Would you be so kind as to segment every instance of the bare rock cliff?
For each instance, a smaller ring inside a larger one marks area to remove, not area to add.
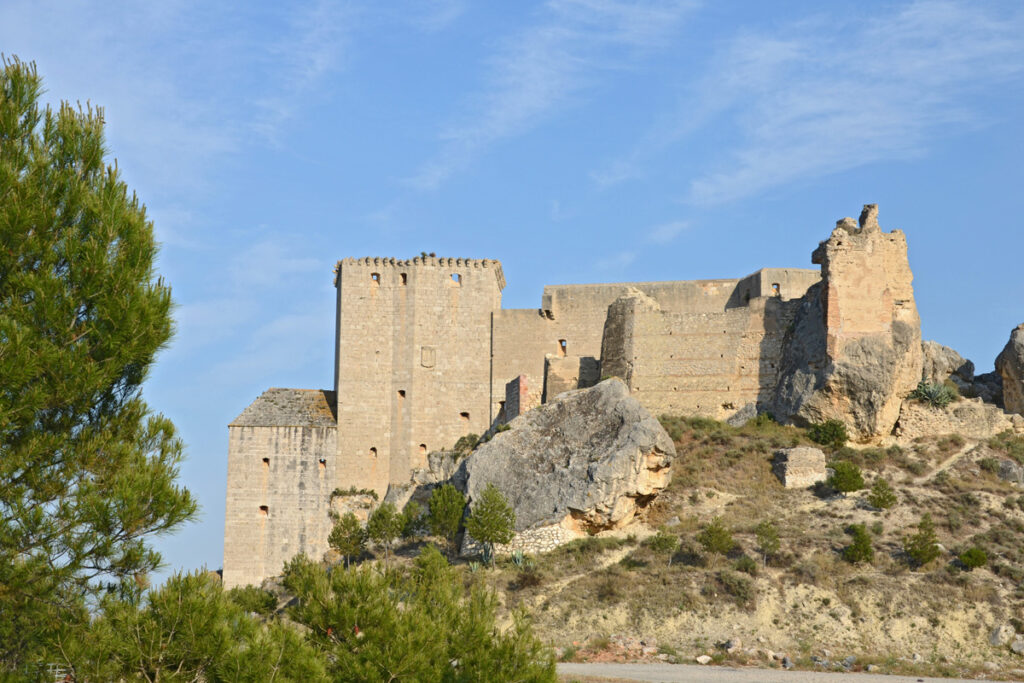
[[[574,532],[594,532],[626,526],[670,481],[670,466],[675,454],[674,444],[660,424],[631,396],[624,382],[611,378],[591,388],[569,392],[513,420],[508,431],[497,433],[491,441],[479,447],[465,462],[469,500],[477,499],[488,483],[494,483],[515,508],[518,532],[556,524]]]
[[[922,353],[919,318],[914,299],[905,237],[901,231],[882,232],[877,221],[877,205],[866,205],[858,223],[849,217],[839,221],[829,239],[820,244],[811,259],[822,266],[822,284],[811,288],[787,338],[779,381],[773,399],[772,411],[781,419],[804,424],[834,419],[842,420],[857,438],[863,440],[890,434],[898,418],[903,397],[915,388],[922,375]]]
[[[1009,341],[997,358],[995,364],[997,373],[1001,376],[1004,406],[1007,411],[1017,413],[1024,414],[1024,324],[1021,324],[1012,331]]]

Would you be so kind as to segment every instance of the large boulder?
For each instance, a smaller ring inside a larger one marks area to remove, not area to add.
[[[901,231],[882,232],[877,221],[877,205],[865,205],[859,223],[848,217],[839,221],[828,240],[821,243],[811,259],[822,266],[822,282],[809,289],[785,340],[780,376],[772,401],[772,412],[781,420],[807,424],[833,419],[843,421],[854,437],[862,441],[889,434],[897,421],[903,397],[917,386],[923,372],[920,321],[915,304],[905,238]]]
[[[624,382],[613,377],[587,389],[571,391],[511,421],[509,431],[499,432],[465,461],[469,500],[477,500],[488,483],[492,483],[505,495],[515,510],[518,533],[556,525],[579,534],[619,528],[628,524],[670,481],[670,466],[675,454],[674,443],[659,423],[630,394]]]
[[[1020,324],[1012,331],[1009,341],[996,359],[995,366],[1002,380],[1002,391],[1005,410],[1024,415],[1024,324]]]
[[[921,381],[932,384],[940,384],[950,379],[958,388],[961,393],[969,393],[971,385],[974,381],[974,364],[969,360],[963,358],[958,352],[951,348],[932,341],[922,341],[923,360]]]

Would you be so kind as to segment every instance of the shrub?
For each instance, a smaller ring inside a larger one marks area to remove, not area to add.
[[[758,547],[762,554],[765,566],[769,556],[774,556],[780,550],[780,541],[777,529],[774,523],[769,520],[765,520],[757,525],[754,533],[758,543]]]
[[[402,521],[402,527],[401,536],[404,538],[414,538],[421,535],[425,520],[425,515],[422,507],[416,501],[409,501],[401,515]]]
[[[807,432],[809,438],[816,443],[838,449],[844,446],[848,440],[848,434],[844,423],[838,420],[831,419],[821,423],[811,425]]]
[[[760,428],[770,426],[776,426],[779,424],[774,415],[770,412],[764,412],[759,414],[750,422],[756,427]]]
[[[987,554],[984,550],[978,547],[972,547],[960,554],[959,559],[966,569],[969,571],[986,565],[988,561]]]
[[[832,488],[844,494],[851,492],[860,490],[864,488],[864,481],[860,468],[856,465],[852,463],[844,461],[839,461],[832,464],[833,473],[829,478],[827,483]]]
[[[850,526],[848,530],[852,537],[852,544],[843,549],[842,554],[843,558],[847,561],[854,564],[861,562],[872,562],[874,553],[870,536],[864,524],[855,524]]]
[[[391,550],[394,543],[401,535],[405,524],[405,520],[392,503],[384,502],[370,515],[367,525],[367,531],[369,538],[379,545],[383,546],[385,553],[385,567],[389,565]]]
[[[897,496],[885,478],[879,477],[875,481],[867,497],[868,503],[875,508],[888,509],[894,506],[897,501]]]
[[[904,549],[913,564],[918,567],[925,565],[937,558],[940,553],[938,542],[933,523],[930,514],[926,513],[920,520],[917,533],[906,538],[904,542]]]
[[[757,562],[747,555],[745,554],[736,560],[734,567],[737,571],[753,576],[757,576],[758,572]]]
[[[459,438],[455,443],[453,449],[457,458],[460,458],[466,456],[474,450],[480,442],[479,435],[472,433],[470,433]]]
[[[739,606],[750,606],[756,596],[756,590],[753,582],[750,578],[727,570],[719,572],[716,578],[719,586],[724,592],[733,597]]]
[[[915,390],[910,394],[908,398],[922,402],[936,408],[944,408],[959,397],[958,392],[956,392],[955,385],[943,383],[929,383],[922,380]]]
[[[466,522],[466,528],[473,538],[484,545],[484,557],[489,563],[493,561],[493,547],[495,543],[506,544],[514,538],[516,517],[513,510],[499,490],[492,483],[488,483],[481,495],[479,501],[475,503]]]
[[[351,559],[359,557],[365,549],[367,541],[367,533],[358,519],[352,512],[348,512],[337,521],[330,534],[328,540],[328,545],[342,555],[345,565],[347,567]]]
[[[716,517],[712,522],[707,525],[698,533],[696,538],[706,552],[724,555],[728,553],[736,546],[730,530],[724,524],[720,518]]]

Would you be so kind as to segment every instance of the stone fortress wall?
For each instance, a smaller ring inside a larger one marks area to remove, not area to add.
[[[499,261],[426,257],[342,259],[336,269],[337,296],[334,391],[269,390],[231,424],[224,574],[226,586],[257,582],[280,571],[283,563],[299,550],[319,559],[327,546],[332,490],[371,489],[382,498],[390,485],[407,485],[414,470],[427,466],[427,453],[449,448],[465,433],[481,434],[562,391],[593,385],[603,376],[619,376],[650,413],[700,414],[720,419],[785,406],[784,417],[809,407],[828,417],[841,408],[843,376],[820,375],[842,367],[844,343],[887,344],[900,376],[921,375],[919,335],[916,359],[878,335],[917,321],[902,232],[881,233],[871,213],[865,230],[840,221],[830,239],[820,245],[814,259],[823,270],[766,268],[740,279],[546,286],[538,309],[502,310],[503,271]],[[823,399],[814,392],[822,385],[841,387]]]

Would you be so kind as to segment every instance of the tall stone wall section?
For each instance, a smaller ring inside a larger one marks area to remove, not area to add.
[[[492,422],[490,337],[492,313],[499,309],[504,279],[499,261],[424,257],[407,260],[372,258],[340,260],[337,269],[338,308],[336,382],[340,430],[338,438],[338,486],[374,489],[382,497],[389,483],[407,483],[412,469],[426,467],[428,452],[452,446],[458,438],[470,432],[482,434]]]
[[[628,385],[633,396],[653,414],[702,415],[726,420],[750,402],[762,407],[769,398],[777,380],[784,336],[799,307],[799,300],[785,300],[776,296],[751,298],[743,306],[710,312],[684,313],[664,311],[654,299],[637,290],[617,300],[610,308],[605,326],[602,354],[602,374],[621,377]]]
[[[226,588],[261,582],[264,578],[280,573],[285,563],[301,551],[314,559],[320,559],[327,549],[326,540],[332,524],[329,514],[330,494],[336,484],[336,427],[284,426],[229,426],[229,442],[223,580]]]

